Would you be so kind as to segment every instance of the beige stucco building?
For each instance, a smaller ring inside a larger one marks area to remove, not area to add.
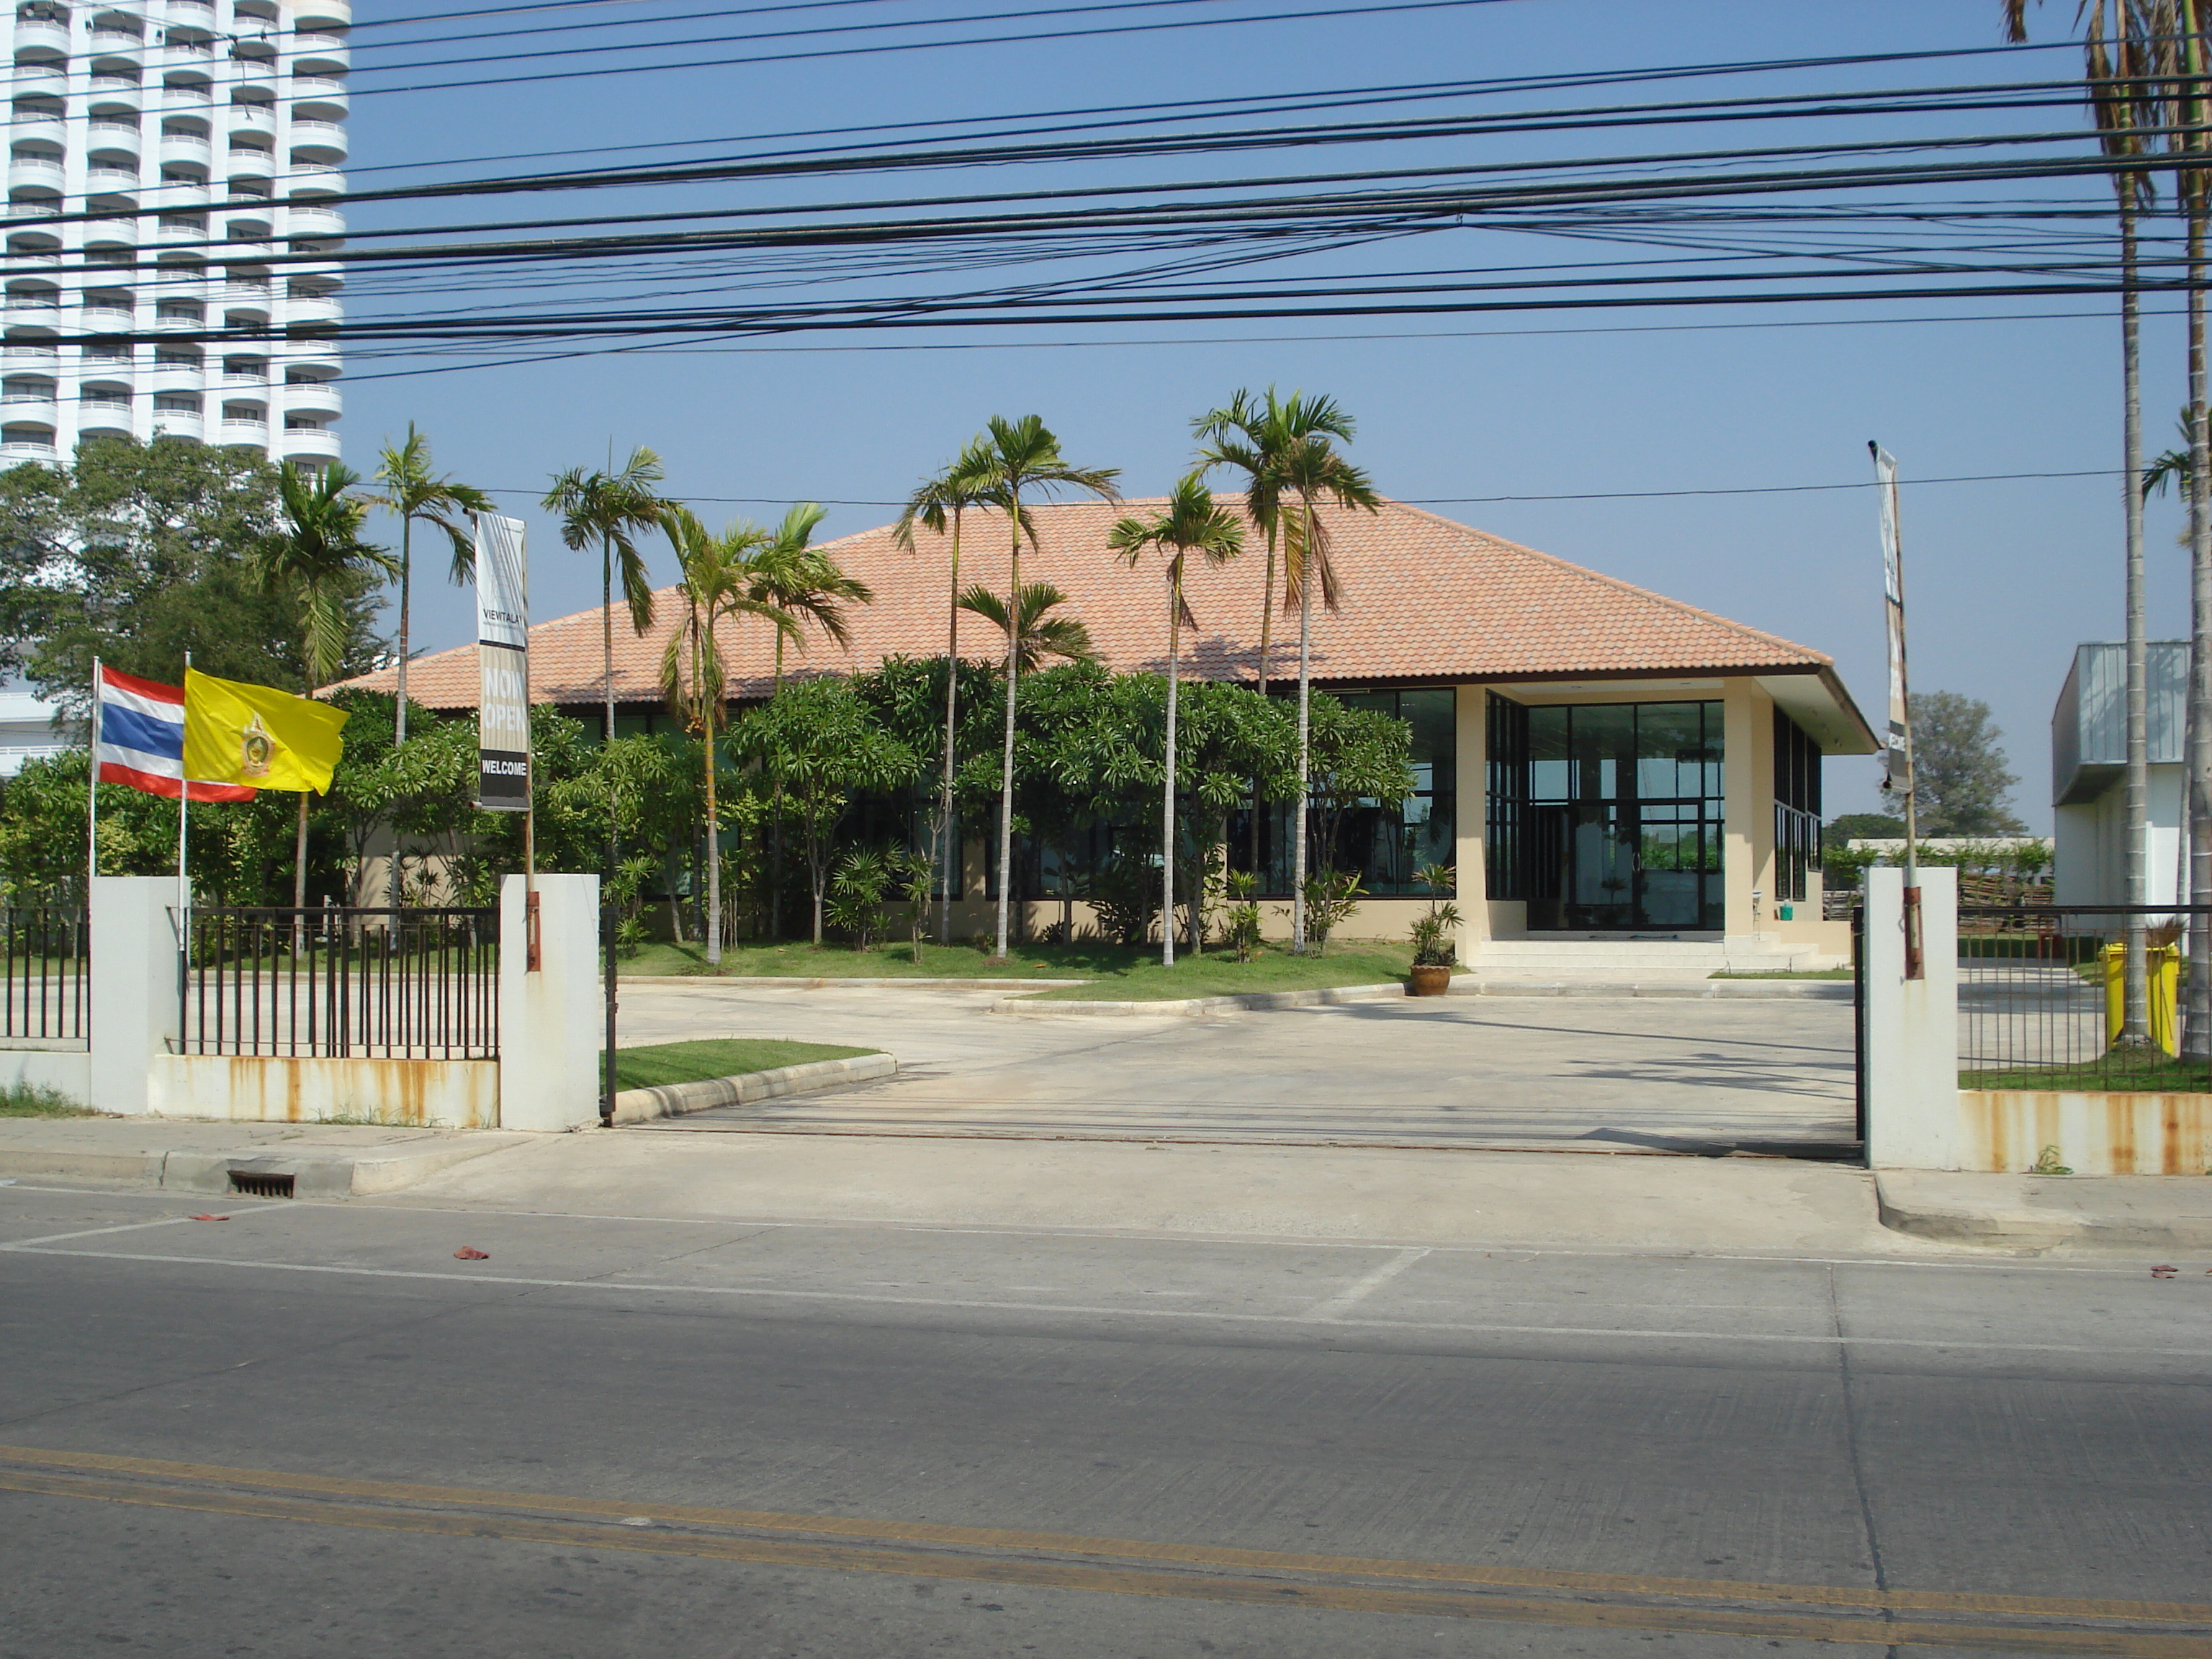
[[[1818,848],[1822,757],[1876,752],[1875,737],[1824,653],[1399,502],[1373,514],[1329,509],[1322,515],[1341,588],[1338,609],[1315,608],[1310,657],[1314,684],[1352,703],[1394,712],[1411,726],[1417,789],[1403,801],[1364,803],[1340,830],[1334,861],[1360,871],[1370,896],[1344,931],[1355,936],[1401,935],[1424,902],[1411,872],[1433,861],[1455,865],[1466,957],[1474,963],[1554,944],[1638,949],[1702,941],[1731,959],[1842,956],[1845,925],[1822,921]],[[1153,573],[1133,574],[1107,550],[1111,524],[1146,503],[1040,505],[1020,574],[1059,587],[1109,665],[1121,671],[1164,667],[1165,594]],[[908,552],[886,526],[823,544],[826,551],[874,591],[874,603],[851,610],[848,647],[811,635],[795,672],[854,672],[896,656],[939,657],[945,648],[951,542],[923,530]],[[1253,682],[1259,671],[1266,551],[1256,541],[1242,559],[1188,577],[1196,632],[1186,630],[1182,672],[1190,678]],[[540,624],[532,631],[533,696],[596,720],[602,676],[601,616],[597,610]],[[614,678],[620,730],[646,729],[668,717],[659,710],[658,666],[678,606],[665,593],[658,625],[641,638],[617,624]],[[1030,858],[1017,888],[1035,927],[1085,915],[1070,872],[1080,860],[1054,852]],[[971,511],[963,523],[958,582],[1004,591],[1009,578],[1007,526],[999,515]],[[410,668],[410,695],[435,708],[472,707],[478,681],[473,647],[422,659]],[[769,629],[738,622],[726,649],[733,701],[767,695],[775,659]],[[1263,888],[1287,889],[1288,808],[1271,808],[1258,826]],[[1296,681],[1297,620],[1277,610],[1267,672],[1278,694]],[[963,894],[981,913],[993,860],[971,839]],[[963,617],[962,655],[994,659],[1000,638],[974,615]],[[1253,825],[1243,816],[1230,829],[1232,866],[1249,865]]]

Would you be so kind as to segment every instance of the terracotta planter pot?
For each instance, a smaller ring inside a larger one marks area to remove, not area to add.
[[[1453,969],[1449,965],[1415,965],[1411,969],[1410,994],[1416,996],[1440,996],[1447,994]]]

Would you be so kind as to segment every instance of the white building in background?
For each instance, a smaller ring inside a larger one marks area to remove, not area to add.
[[[14,777],[27,760],[55,754],[75,746],[53,726],[58,707],[39,697],[25,685],[0,684],[0,779]]]
[[[106,4],[18,0],[11,17],[4,317],[0,319],[0,465],[68,460],[82,436],[173,434],[319,466],[338,457],[339,357],[335,340],[314,338],[340,318],[343,271],[337,263],[272,264],[277,254],[334,252],[343,234],[350,0],[125,0]],[[210,343],[186,337],[213,329],[240,331],[238,338]],[[151,336],[151,343],[99,341],[106,330]]]
[[[2080,645],[2052,718],[2052,799],[2054,805],[2053,902],[2061,904],[2123,903],[2126,901],[2124,810],[2125,751],[2125,647],[2118,641]],[[2147,665],[2150,836],[2148,902],[2171,904],[2182,887],[2180,824],[2189,646],[2187,641],[2157,641],[2148,644]]]

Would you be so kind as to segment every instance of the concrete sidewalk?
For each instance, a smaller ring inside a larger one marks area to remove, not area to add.
[[[291,1176],[297,1198],[373,1198],[441,1208],[669,1218],[874,1221],[928,1226],[1042,1228],[1190,1235],[1785,1255],[2148,1255],[2212,1267],[2212,1177],[2051,1177],[1887,1171],[1782,1158],[1274,1146],[739,1129],[708,1135],[625,1129],[563,1135],[110,1118],[0,1121],[0,1179],[32,1185],[148,1187],[215,1195],[234,1191],[234,1176]]]

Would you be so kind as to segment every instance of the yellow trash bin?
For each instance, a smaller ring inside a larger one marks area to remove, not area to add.
[[[2146,950],[2148,1012],[2151,1039],[2169,1056],[2177,1054],[2176,1012],[2180,949],[2178,943]],[[2104,969],[2108,1048],[2118,1042],[2124,1023],[2125,969],[2126,945],[2116,941],[2101,947],[2100,957]]]

